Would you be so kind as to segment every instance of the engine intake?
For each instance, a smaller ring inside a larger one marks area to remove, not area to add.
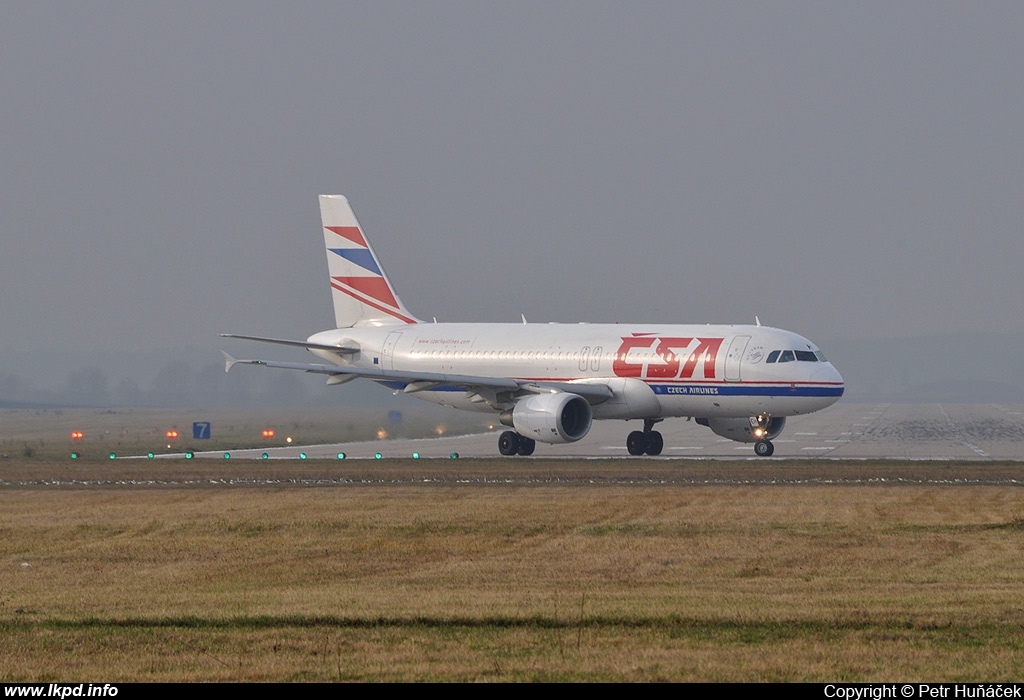
[[[510,410],[503,412],[500,416],[500,422],[513,428],[522,436],[550,444],[574,442],[586,436],[592,424],[593,414],[589,403],[579,395],[563,392],[535,395],[522,399]]]

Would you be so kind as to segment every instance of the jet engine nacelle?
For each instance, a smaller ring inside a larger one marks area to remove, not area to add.
[[[522,399],[511,410],[503,412],[500,417],[501,423],[512,427],[522,436],[550,444],[574,442],[586,436],[591,426],[593,415],[589,403],[579,395],[563,392],[530,396]]]
[[[735,441],[752,443],[776,438],[784,429],[786,421],[786,417],[770,417],[761,427],[766,432],[757,436],[754,431],[758,427],[757,418],[696,418],[695,420],[698,424],[708,427],[718,435]]]

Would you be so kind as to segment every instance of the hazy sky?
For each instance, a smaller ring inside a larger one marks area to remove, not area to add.
[[[458,321],[568,321],[764,322],[817,338],[909,336],[945,332],[1024,332],[1024,89],[1024,4],[1011,2],[687,3],[515,2],[208,3],[7,2],[0,13],[0,350],[208,347],[215,362],[223,331],[303,338],[333,322],[316,195],[347,194],[407,306],[422,318]]]

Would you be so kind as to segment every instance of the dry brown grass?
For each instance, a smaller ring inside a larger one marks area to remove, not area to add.
[[[400,486],[143,488],[19,488],[0,491],[0,680],[851,680],[1010,680],[1022,677],[1024,493],[1020,488],[979,486],[451,486],[422,484]]]

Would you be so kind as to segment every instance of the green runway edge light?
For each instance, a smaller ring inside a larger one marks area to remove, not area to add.
[[[375,459],[382,459],[382,453],[378,452],[376,453],[375,454]]]
[[[155,456],[156,455],[152,452],[148,452],[147,456],[149,459],[153,459]]]
[[[116,459],[116,454],[112,452],[109,455],[109,459],[113,460]]]
[[[303,452],[299,454],[299,458],[300,460],[304,460],[308,458],[307,457],[306,453]]]
[[[226,459],[230,459],[230,454],[229,452],[225,452],[223,455],[223,458]]]
[[[188,459],[192,459],[193,457],[193,453],[191,452],[186,452],[185,454],[185,458]]]
[[[79,453],[77,452],[72,452],[70,456],[72,460],[74,460],[78,459],[79,455]]]
[[[452,452],[450,456],[451,459],[455,459],[459,458],[459,453],[455,452]]]
[[[419,452],[415,452],[411,455],[414,459],[418,459],[420,457],[420,453]]]
[[[268,453],[264,453],[266,452],[262,453],[262,459],[265,459],[263,460],[269,459],[269,457]]]

